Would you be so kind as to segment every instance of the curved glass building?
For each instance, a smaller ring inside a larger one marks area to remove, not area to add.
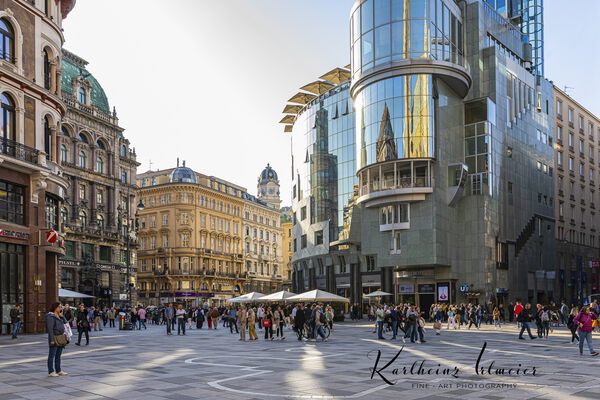
[[[510,300],[546,302],[552,297],[554,258],[552,99],[552,85],[536,73],[530,40],[510,5],[481,0],[356,0],[350,14],[351,76],[318,91],[318,82],[303,87],[312,93],[299,93],[291,99],[298,107],[286,106],[286,131],[292,132],[294,237],[294,291],[323,288],[351,298],[352,303],[368,303],[364,295],[379,289],[394,294],[390,300],[415,303],[425,310],[434,302],[494,302],[506,304]],[[355,107],[344,116],[348,122],[337,122],[347,103]],[[344,165],[354,167],[352,174]]]

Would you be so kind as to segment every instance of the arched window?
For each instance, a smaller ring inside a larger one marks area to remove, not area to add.
[[[0,58],[7,61],[11,63],[15,63],[14,54],[14,31],[11,24],[5,19],[1,17],[0,22]]]
[[[60,212],[60,219],[61,225],[63,228],[68,221],[68,212],[67,208],[63,207]]]
[[[97,147],[103,150],[106,150],[106,148],[103,141],[102,140],[98,140],[97,143]]]
[[[81,133],[80,133],[77,138],[81,141],[85,143],[89,143],[86,135]]]
[[[51,79],[50,57],[48,51],[44,48],[44,62],[43,66],[44,80],[44,88],[50,91]]]
[[[127,153],[127,149],[125,145],[123,145],[121,146],[121,150],[120,154],[122,157],[126,157]]]
[[[80,151],[79,154],[79,167],[82,168],[86,168],[86,155],[84,151]]]
[[[104,219],[102,215],[100,214],[98,214],[96,220],[97,218],[97,224],[100,229],[103,229],[104,227]]]
[[[62,134],[65,136],[70,137],[70,134],[67,128],[63,126],[61,129]]]
[[[97,157],[97,172],[99,173],[103,173],[104,171],[103,165],[104,165],[103,159],[101,157]]]
[[[82,211],[79,212],[79,221],[81,226],[84,227],[87,225],[87,216],[86,212],[82,210]]]
[[[47,159],[51,159],[52,147],[51,127],[51,123],[47,115],[44,119],[44,150],[46,153],[46,157]]]
[[[64,163],[68,161],[68,152],[67,148],[63,143],[61,146],[61,162]]]
[[[87,103],[86,98],[87,100],[86,92],[85,88],[81,87],[79,89],[78,95],[78,99],[80,103],[85,104]]]
[[[1,117],[0,121],[3,139],[15,140],[15,108],[14,103],[11,97],[5,93],[0,94],[1,104]]]

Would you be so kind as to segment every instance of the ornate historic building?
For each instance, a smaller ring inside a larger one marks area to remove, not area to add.
[[[277,174],[268,164],[258,177],[257,198],[247,194],[244,204],[244,243],[246,270],[250,279],[246,287],[247,291],[255,291],[267,294],[282,290],[284,275],[282,255],[282,235],[279,206],[281,202],[279,195],[279,182]]]
[[[111,112],[105,92],[93,75],[87,69],[87,62],[78,56],[63,49],[61,86],[62,99],[68,110],[61,129],[59,153],[65,176],[70,184],[65,203],[61,209],[60,214],[66,236],[66,256],[59,261],[61,268],[61,287],[95,296],[95,301],[101,305],[117,305],[127,303],[129,293],[135,274],[135,268],[129,270],[130,278],[128,283],[128,257],[130,268],[136,264],[131,249],[135,246],[133,232],[135,209],[135,184],[137,163],[135,151],[131,149],[129,141],[124,137],[115,110]]]
[[[171,301],[185,301],[195,304],[205,303],[222,304],[228,299],[255,289],[269,290],[281,288],[281,234],[278,210],[248,194],[246,189],[216,177],[203,175],[185,167],[185,163],[177,168],[157,171],[149,171],[138,175],[138,196],[145,206],[139,217],[138,281],[137,286],[139,301],[146,304],[159,304]],[[252,237],[256,227],[256,238]]]
[[[74,0],[41,1],[0,0],[0,97],[1,103],[0,132],[0,333],[7,333],[10,326],[9,310],[17,304],[24,305],[24,330],[30,333],[45,332],[45,316],[49,304],[58,299],[58,257],[65,252],[58,216],[69,186],[60,167],[59,146],[60,124],[67,110],[61,99],[60,74],[61,50],[64,39],[61,26],[63,20],[75,4]]]

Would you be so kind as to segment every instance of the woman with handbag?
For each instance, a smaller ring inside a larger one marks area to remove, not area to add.
[[[49,352],[47,363],[48,369],[48,376],[53,377],[68,375],[68,373],[61,371],[61,357],[63,349],[67,344],[68,342],[65,332],[65,326],[66,320],[61,315],[62,310],[61,303],[57,302],[51,305],[49,313],[46,316],[46,325],[48,334]]]
[[[272,312],[271,307],[268,307],[264,314],[262,321],[262,325],[265,329],[265,340],[269,339],[273,341],[273,328],[272,330],[273,321],[274,317]]]

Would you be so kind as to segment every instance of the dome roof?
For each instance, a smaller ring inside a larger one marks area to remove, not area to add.
[[[195,184],[198,183],[196,174],[192,169],[185,167],[178,167],[171,173],[170,180],[171,183],[191,183]]]
[[[269,164],[267,164],[267,166],[263,170],[260,175],[258,181],[259,179],[259,184],[265,184],[269,182],[273,181],[278,184],[278,176],[274,169],[271,168]]]
[[[102,87],[92,74],[86,69],[87,62],[76,55],[63,49],[63,56],[61,60],[61,66],[62,70],[61,77],[61,92],[74,97],[72,80],[82,75],[91,85],[91,96],[90,100],[92,105],[97,107],[101,111],[107,114],[110,114],[110,109],[107,97]]]

